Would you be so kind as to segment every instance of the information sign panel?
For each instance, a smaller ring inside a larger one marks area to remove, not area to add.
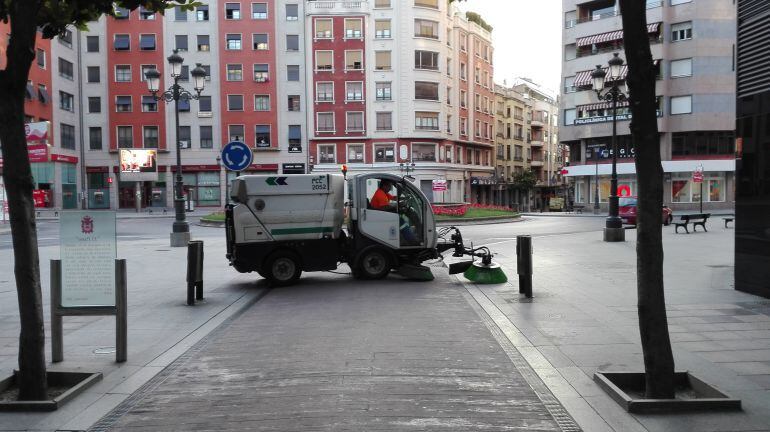
[[[60,217],[60,250],[62,270],[61,307],[100,306],[115,306],[116,213],[103,211],[63,211]]]

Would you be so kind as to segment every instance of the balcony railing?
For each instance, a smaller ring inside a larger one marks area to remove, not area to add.
[[[323,13],[333,11],[363,11],[364,9],[368,9],[368,4],[367,0],[325,0],[323,1],[313,1],[307,3],[313,13]]]
[[[614,17],[616,16],[620,16],[620,10],[611,11],[599,14],[595,14],[580,18],[565,21],[565,28],[568,29],[574,27],[575,25],[587,22]],[[661,0],[648,0],[646,4],[646,9],[651,9],[659,7],[662,7],[664,2]]]

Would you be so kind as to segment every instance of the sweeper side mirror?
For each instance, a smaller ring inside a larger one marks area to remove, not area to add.
[[[453,263],[449,265],[449,274],[456,274],[463,273],[474,264],[472,260],[470,261],[464,261]]]

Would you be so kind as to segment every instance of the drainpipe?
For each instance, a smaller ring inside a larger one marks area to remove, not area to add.
[[[86,170],[84,130],[83,101],[82,61],[81,38],[81,31],[76,29],[77,42],[76,45],[78,72],[78,91],[80,102],[78,109],[78,117],[80,136],[80,174],[81,180],[80,184],[81,190],[80,194],[81,198],[81,209],[86,210],[88,207],[88,194]]]

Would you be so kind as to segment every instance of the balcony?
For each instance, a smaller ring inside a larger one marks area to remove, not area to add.
[[[534,159],[530,162],[532,167],[542,167],[544,164],[543,160],[540,160]]]
[[[369,10],[368,2],[365,0],[359,0],[355,1],[347,0],[340,1],[336,0],[327,0],[323,1],[315,1],[307,2],[306,4],[309,9],[309,14],[333,14],[360,13]]]
[[[541,128],[545,125],[542,119],[533,118],[531,121],[531,126],[534,128]]]
[[[538,139],[533,139],[530,143],[531,146],[534,147],[541,147],[545,144],[544,143],[542,140]]]

